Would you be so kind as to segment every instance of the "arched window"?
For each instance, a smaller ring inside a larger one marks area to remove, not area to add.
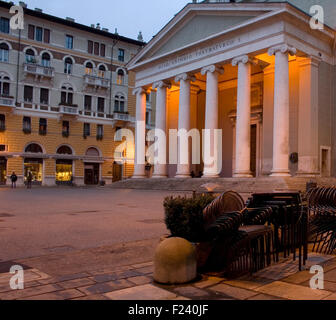
[[[73,105],[73,95],[74,91],[71,85],[63,85],[61,89],[61,104],[66,105]]]
[[[121,68],[119,71],[118,69],[117,78],[117,84],[119,85],[123,85],[124,83],[124,77],[125,75],[123,70]]]
[[[91,75],[93,74],[93,64],[91,62],[87,62],[85,66],[86,68],[86,74]]]
[[[86,156],[93,157],[99,157],[100,155],[99,151],[96,148],[92,147],[91,147],[87,150],[86,155]]]
[[[43,152],[42,148],[37,144],[34,143],[30,144],[25,148],[25,153],[43,153]]]
[[[66,155],[72,155],[73,153],[71,148],[67,146],[62,146],[58,148],[57,153],[57,154]]]
[[[125,108],[125,97],[119,94],[115,96],[115,101],[114,110],[115,112],[124,113],[126,111]]]
[[[51,59],[49,54],[45,52],[44,54],[43,52],[42,59],[42,66],[46,67],[50,67],[50,61]]]
[[[28,49],[25,54],[26,56],[26,62],[29,63],[36,63],[35,54],[33,50],[32,49]]]
[[[2,75],[0,77],[0,92],[1,96],[3,96],[8,97],[10,94],[10,78],[8,76]]]
[[[68,57],[68,58],[65,59],[64,72],[66,74],[72,74],[72,67],[73,63],[72,59]]]
[[[8,62],[9,60],[9,46],[5,43],[1,43],[0,46],[0,62]]]
[[[99,68],[98,72],[98,76],[102,78],[105,78],[106,68],[104,65],[100,65]]]

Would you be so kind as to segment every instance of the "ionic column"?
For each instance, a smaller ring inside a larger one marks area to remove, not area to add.
[[[195,77],[191,77],[185,73],[180,75],[175,78],[175,82],[180,82],[179,114],[178,127],[179,132],[184,129],[188,132],[190,131],[190,99],[190,89],[191,87],[190,82],[195,81]],[[190,152],[189,145],[183,147],[180,143],[180,138],[178,138],[178,158],[177,171],[176,178],[190,178],[191,169],[190,158]]]
[[[136,95],[136,115],[135,138],[135,157],[134,172],[133,179],[146,178],[145,168],[146,146],[146,90],[142,88],[136,88],[133,92],[134,95]]]
[[[247,55],[235,58],[232,62],[233,67],[238,65],[238,80],[237,103],[237,112],[236,135],[236,161],[234,175],[235,178],[248,178],[252,177],[251,170],[251,120],[251,59]]]
[[[285,44],[280,46],[269,49],[268,55],[275,55],[274,105],[274,121],[273,144],[273,167],[271,176],[276,177],[290,176],[289,163],[289,63],[288,54],[295,55],[296,49]]]
[[[167,140],[166,136],[167,130],[166,126],[167,104],[167,89],[171,87],[170,84],[163,81],[160,81],[153,84],[153,89],[157,89],[156,106],[156,130],[155,135],[158,139],[158,143],[164,138],[166,143],[163,143],[159,148],[158,152],[165,154],[155,156],[155,162],[154,169],[153,178],[167,178],[168,174],[167,169],[167,145],[166,147]],[[160,163],[160,159],[165,159],[165,163]],[[166,134],[163,138],[162,133]]]
[[[207,138],[204,143],[204,150],[207,150],[204,153],[204,164],[205,162],[203,178],[214,178],[219,177],[218,155],[219,149],[218,142],[215,136],[215,130],[218,129],[218,76],[223,73],[223,69],[218,68],[214,65],[205,67],[201,70],[201,74],[207,76],[206,93],[206,101],[205,124],[205,130],[210,130],[210,142]],[[209,164],[213,161],[212,165]]]
[[[298,151],[299,155],[298,172],[297,174],[303,176],[315,176],[319,174],[319,157],[318,134],[318,108],[319,104],[318,97],[318,69],[321,59],[317,57],[309,57],[299,61],[299,81],[300,85],[299,90],[299,114],[298,119],[299,123],[298,128]]]

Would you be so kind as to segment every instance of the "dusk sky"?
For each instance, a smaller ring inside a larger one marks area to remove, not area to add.
[[[120,35],[133,38],[136,38],[141,29],[145,41],[149,41],[170,19],[188,3],[192,0],[98,0],[94,1],[90,0],[25,0],[29,9],[40,8],[46,13],[64,18],[68,16],[83,24],[88,25],[100,23],[102,27],[109,28],[113,33],[116,27]],[[16,0],[15,3],[19,2]]]

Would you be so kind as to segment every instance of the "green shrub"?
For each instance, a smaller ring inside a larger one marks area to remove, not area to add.
[[[197,242],[201,241],[204,234],[203,219],[203,211],[205,207],[213,201],[215,197],[210,194],[198,195],[192,198],[184,197],[169,197],[164,200],[165,216],[165,222],[168,229],[173,237],[180,237],[192,242]]]

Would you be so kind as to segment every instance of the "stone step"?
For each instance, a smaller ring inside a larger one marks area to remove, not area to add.
[[[190,191],[202,192],[206,191],[205,184],[215,184],[216,186],[215,191],[222,192],[233,190],[242,193],[264,192],[292,190],[305,192],[307,182],[312,181],[317,182],[319,186],[329,186],[336,185],[336,178],[318,178],[314,179],[310,178],[301,178],[296,177],[284,178],[260,177],[261,178],[245,179],[226,178],[206,179],[177,179],[173,178],[165,179],[130,179],[114,183],[110,188],[119,189],[130,189],[153,190],[178,191]]]

